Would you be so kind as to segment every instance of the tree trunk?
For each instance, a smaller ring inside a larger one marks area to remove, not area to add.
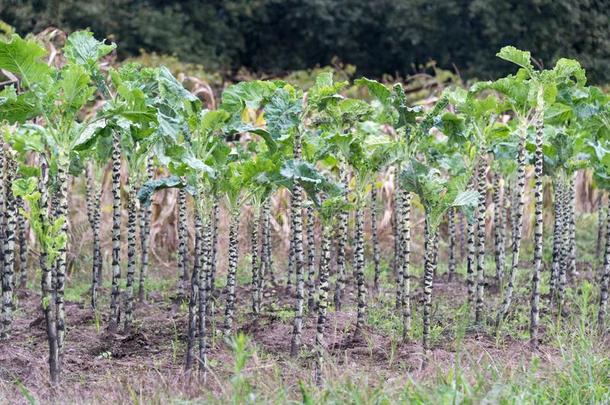
[[[534,191],[535,201],[535,219],[534,242],[534,269],[532,277],[531,305],[530,328],[530,339],[531,343],[535,348],[538,344],[539,311],[540,297],[540,276],[542,264],[543,236],[543,183],[542,185],[544,159],[542,147],[543,147],[543,124],[541,118],[536,127],[535,171],[535,187]]]
[[[112,189],[113,201],[112,224],[112,282],[111,293],[109,330],[116,333],[120,320],[120,308],[119,304],[120,294],[120,287],[119,285],[121,273],[120,263],[121,245],[121,197],[120,193],[121,161],[120,138],[118,131],[113,131],[113,137],[112,160]]]

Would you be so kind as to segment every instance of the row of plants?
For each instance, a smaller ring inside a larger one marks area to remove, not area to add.
[[[50,380],[55,386],[60,380],[67,324],[64,305],[69,217],[69,176],[87,176],[87,211],[94,236],[91,275],[91,308],[96,309],[103,260],[100,250],[100,179],[95,178],[96,168],[112,161],[112,247],[109,331],[129,334],[133,328],[136,300],[145,301],[144,285],[149,269],[150,200],[157,190],[177,187],[179,211],[178,298],[189,303],[185,369],[206,372],[210,316],[222,316],[223,334],[234,334],[236,306],[248,301],[255,318],[265,310],[265,290],[285,280],[295,293],[291,356],[300,354],[305,315],[316,316],[314,379],[322,384],[328,310],[344,307],[348,285],[355,289],[356,317],[352,334],[357,337],[364,330],[370,291],[379,291],[382,266],[376,226],[372,227],[374,278],[371,290],[365,272],[365,214],[370,211],[372,224],[376,224],[377,182],[380,172],[392,170],[395,182],[393,275],[397,309],[401,312],[404,342],[412,340],[412,289],[411,232],[414,198],[424,210],[422,351],[429,352],[433,290],[439,262],[439,227],[446,219],[449,224],[449,278],[456,278],[456,216],[467,219],[467,290],[474,325],[481,327],[492,311],[497,329],[511,313],[515,275],[522,263],[521,250],[527,167],[534,166],[535,233],[533,262],[526,267],[531,277],[530,334],[532,345],[538,345],[543,263],[543,183],[547,178],[554,188],[554,231],[548,307],[561,317],[567,282],[575,279],[574,172],[591,169],[601,190],[610,187],[610,114],[607,94],[586,84],[585,72],[576,60],[560,59],[552,69],[534,69],[529,53],[507,46],[496,56],[517,66],[516,73],[493,81],[446,89],[429,109],[410,104],[401,84],[390,86],[363,77],[353,83],[368,95],[361,98],[346,97],[347,81],[336,81],[331,72],[322,72],[307,91],[281,80],[239,82],[224,89],[218,109],[209,109],[164,67],[145,68],[133,63],[103,70],[99,61],[116,47],[96,40],[89,31],[71,33],[54,65],[45,63],[45,50],[33,40],[16,36],[0,41],[0,67],[19,79],[0,90],[0,119],[4,122],[2,153],[3,258],[1,337],[10,338],[16,287],[15,270],[27,277],[23,216],[35,238],[39,257],[41,300],[49,348]],[[291,192],[291,235],[287,269],[274,267],[270,232],[271,196],[283,188]],[[236,297],[240,216],[245,206],[251,207],[251,297]],[[486,218],[489,205],[494,213],[494,258],[503,304],[490,310],[485,292]],[[216,292],[219,208],[222,204],[230,215],[227,279],[223,294]],[[599,326],[603,328],[606,313],[610,267],[610,241],[608,237],[600,288]],[[353,272],[349,274],[346,254],[348,219],[353,212],[355,226]],[[194,202],[194,253],[189,261],[187,237],[187,198]],[[121,204],[128,210],[126,236],[121,234]],[[321,222],[321,246],[315,246],[315,217]],[[489,176],[492,180],[492,205],[487,202]],[[127,178],[121,183],[121,165],[127,165]],[[128,252],[123,274],[121,248]],[[120,278],[126,277],[125,291],[120,291]],[[157,169],[169,175],[156,176]]]

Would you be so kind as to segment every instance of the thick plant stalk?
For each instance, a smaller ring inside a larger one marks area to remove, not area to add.
[[[194,257],[193,268],[191,277],[190,293],[188,311],[188,320],[187,343],[185,366],[185,370],[189,371],[192,367],[195,359],[195,348],[197,331],[198,307],[200,304],[199,294],[206,288],[200,288],[200,282],[201,278],[200,274],[202,265],[203,241],[203,225],[201,217],[198,210],[196,210],[194,219],[195,235]]]
[[[575,175],[571,175],[569,179],[569,185],[568,183],[569,191],[568,195],[569,203],[567,209],[569,220],[568,231],[569,241],[568,270],[568,274],[573,278],[577,275],[576,262],[576,238],[575,231],[576,233],[575,216]]]
[[[401,302],[403,325],[403,330],[402,339],[406,342],[410,333],[411,327],[410,272],[411,231],[410,225],[411,203],[411,194],[407,191],[403,189],[401,198],[402,207],[401,214],[401,223],[400,227],[401,233],[400,239],[402,256],[401,260],[402,276],[402,283]]]
[[[399,168],[397,168],[394,180],[394,209],[393,222],[394,244],[394,253],[393,264],[396,287],[395,305],[397,310],[402,310],[403,297],[402,296],[404,286],[403,279],[403,270],[402,249],[403,245],[402,236],[402,231],[401,227],[403,216],[403,210],[402,191],[398,179]]]
[[[120,308],[119,304],[120,292],[120,287],[119,285],[121,273],[120,264],[121,242],[121,206],[120,183],[121,158],[120,141],[120,137],[118,131],[113,131],[112,166],[112,189],[113,201],[112,224],[112,282],[111,293],[109,330],[114,333],[117,329],[120,321]]]
[[[458,211],[459,227],[459,232],[460,254],[460,262],[463,262],[465,255],[465,227],[464,225],[465,217],[462,211]]]
[[[526,166],[525,155],[525,134],[521,134],[518,146],[517,171],[517,178],[515,191],[517,198],[517,205],[514,211],[514,230],[512,239],[512,252],[511,267],[509,268],[508,281],[504,293],[504,297],[496,319],[496,328],[498,329],[501,323],[504,319],[511,305],[516,271],[518,267],[522,233],[523,221],[523,210],[525,202],[524,196],[525,186],[525,170]]]
[[[475,304],[475,294],[476,290],[475,275],[476,258],[475,243],[475,234],[476,222],[475,218],[468,219],[467,230],[467,275],[466,279],[468,298],[468,303]]]
[[[99,209],[101,194],[96,196],[95,189],[95,184],[92,171],[94,171],[90,164],[87,168],[86,173],[87,178],[86,181],[87,191],[86,195],[87,199],[87,216],[89,220],[89,226],[91,226],[91,231],[93,239],[93,254],[91,270],[91,308],[95,309],[97,306],[97,291],[100,284],[100,269],[101,263],[100,240],[100,224],[99,220],[100,214]]]
[[[46,325],[47,339],[49,347],[49,360],[50,380],[53,387],[58,385],[60,374],[60,360],[58,348],[56,309],[56,303],[53,297],[52,273],[50,263],[48,263],[48,253],[45,249],[41,249],[39,260],[41,269],[41,306],[45,317]],[[48,201],[49,197],[48,188],[49,181],[48,162],[45,155],[40,155],[40,176],[38,186],[40,194],[40,216],[38,219],[38,223],[48,225],[49,220],[48,215]]]
[[[182,188],[178,190],[177,207],[178,205],[178,265],[179,277],[177,295],[178,300],[181,301],[185,299],[185,292],[188,276],[188,256],[187,245],[188,241],[187,224],[186,189]]]
[[[480,162],[479,166],[478,181],[478,185],[477,190],[479,194],[477,222],[476,226],[477,230],[477,269],[476,292],[475,315],[475,322],[478,326],[482,323],[483,319],[485,277],[484,279],[485,263],[485,244],[486,234],[485,230],[486,214],[486,193],[487,189],[486,176],[487,163],[484,157]]]
[[[425,249],[424,270],[423,287],[424,295],[423,318],[423,349],[425,354],[430,348],[430,323],[432,300],[433,281],[435,270],[437,251],[438,247],[437,242],[437,230],[432,230],[428,219],[426,219],[425,230]]]
[[[498,286],[501,286],[504,275],[505,261],[505,231],[504,227],[505,223],[504,216],[504,207],[505,203],[503,183],[500,175],[496,173],[494,176],[494,195],[493,199],[494,203],[494,248],[496,272],[496,279]]]
[[[144,302],[146,298],[145,287],[145,281],[147,276],[149,264],[150,229],[152,206],[150,203],[145,205],[143,203],[140,207],[140,241],[141,251],[140,272],[138,294],[138,299],[140,302]],[[154,177],[154,169],[152,157],[149,157],[147,161],[147,174],[148,180],[152,180]]]
[[[272,284],[275,284],[275,277],[272,268],[271,238],[271,197],[268,197],[266,201],[263,203],[262,212],[262,223],[263,221],[262,230],[262,250],[261,254],[262,260],[262,271],[261,282],[264,287],[267,277]]]
[[[513,246],[515,237],[517,233],[517,212],[519,208],[519,197],[518,193],[516,189],[514,189],[511,195],[510,213],[511,221],[511,246]],[[518,185],[518,178],[515,183]]]
[[[27,263],[28,253],[28,249],[26,237],[26,221],[22,214],[21,214],[20,210],[24,209],[24,205],[23,200],[20,196],[16,198],[17,210],[18,240],[19,250],[19,259],[20,271],[19,288],[25,288],[27,283],[28,266]]]
[[[357,287],[357,320],[355,334],[360,334],[363,328],[364,328],[367,304],[366,293],[366,289],[364,269],[365,265],[364,250],[364,214],[362,208],[358,208],[355,213],[356,231],[356,237],[354,255],[354,260],[356,264],[355,273],[356,271]]]
[[[254,314],[257,315],[260,313],[260,307],[261,307],[259,290],[261,273],[261,266],[258,255],[259,249],[258,245],[259,237],[259,232],[260,218],[258,210],[254,210],[252,219],[251,240],[251,256],[252,278],[252,309]]]
[[[137,219],[136,196],[136,192],[135,187],[128,185],[128,196],[127,207],[128,213],[127,236],[127,252],[128,256],[125,298],[125,310],[124,329],[126,333],[130,331],[133,319],[134,303],[134,282],[136,267],[136,233]]]
[[[239,211],[232,213],[232,215],[229,230],[229,243],[228,250],[229,259],[227,276],[226,295],[225,317],[224,320],[224,332],[225,336],[229,336],[232,332],[235,306],[235,296],[236,274],[238,259],[238,238],[239,216]]]
[[[535,148],[535,186],[534,190],[535,202],[535,218],[534,241],[534,269],[532,277],[531,304],[530,329],[530,341],[533,346],[537,346],[538,342],[539,313],[540,295],[540,277],[542,265],[543,233],[543,186],[542,182],[543,174],[543,132],[544,128],[541,118],[537,124],[536,129]]]
[[[296,357],[301,345],[301,336],[303,320],[304,292],[304,264],[303,241],[302,216],[303,190],[300,184],[294,184],[293,188],[292,211],[292,224],[295,259],[294,261],[295,279],[296,294],[295,305],[295,311],[290,353],[292,357]],[[302,152],[301,147],[301,134],[296,130],[293,143],[293,151],[294,159],[300,160]]]
[[[68,198],[68,178],[67,173],[63,166],[59,164],[57,175],[59,186],[59,202],[57,216],[65,218],[61,227],[61,233],[65,238],[65,244],[58,250],[57,261],[56,260],[57,269],[55,291],[55,295],[57,315],[57,342],[60,361],[60,368],[62,360],[65,335],[65,318],[64,297],[67,257],[67,244],[69,240],[68,227],[69,223]]]
[[[315,244],[315,228],[314,209],[312,205],[309,205],[306,210],[307,218],[307,226],[306,230],[307,236],[307,266],[308,270],[307,287],[308,306],[309,310],[312,310],[315,304],[315,262],[316,251]]]
[[[303,319],[304,289],[304,265],[302,221],[301,210],[301,186],[295,185],[293,191],[293,208],[292,223],[294,231],[295,267],[296,290],[295,311],[295,315],[293,323],[293,330],[291,344],[291,356],[297,356],[301,343],[301,335]]]
[[[607,221],[606,226],[606,237],[605,246],[604,265],[601,280],[600,297],[600,301],[598,315],[598,327],[601,332],[605,332],[605,319],[607,314],[608,292],[610,277],[610,221]],[[608,200],[608,211],[610,214],[610,197]]]
[[[598,261],[601,255],[601,249],[603,244],[604,230],[604,218],[603,195],[603,190],[599,189],[599,194],[597,200],[598,229],[596,244],[596,257]]]
[[[198,302],[199,307],[198,314],[198,341],[199,353],[198,357],[199,365],[199,371],[205,378],[207,369],[207,348],[206,329],[207,307],[209,288],[207,284],[207,276],[210,266],[211,233],[211,227],[206,223],[200,233],[203,233],[203,239],[200,243],[200,250],[203,249],[203,254],[200,253],[197,258],[200,262],[200,269],[198,286],[202,286],[199,291]]]
[[[569,185],[565,182],[563,182],[562,187],[563,187],[562,212],[563,231],[561,245],[561,264],[559,274],[558,303],[560,310],[560,315],[562,314],[565,302],[565,293],[567,285],[567,276],[569,271],[570,261],[570,219],[569,215],[570,211],[569,207],[570,201],[570,194]]]
[[[334,305],[336,310],[340,311],[342,307],[342,298],[345,285],[346,262],[345,249],[347,243],[348,231],[348,213],[346,210],[342,210],[339,214],[339,221],[337,226],[336,237],[337,242],[336,251],[336,279],[334,295]],[[340,175],[342,183],[347,190],[348,176],[347,171],[343,162],[341,163],[340,170]]]
[[[320,386],[322,382],[322,372],[324,349],[324,332],[327,320],[328,295],[329,291],[329,272],[331,257],[331,248],[332,227],[329,225],[325,225],[323,231],[321,246],[321,254],[319,274],[318,301],[318,311],[315,342],[316,352],[315,383]]]
[[[295,236],[293,226],[291,222],[290,235],[290,242],[289,247],[287,272],[286,287],[286,292],[291,292],[293,285],[293,281],[292,281],[295,268]],[[294,190],[293,195],[291,199],[291,216],[294,215]]]
[[[374,270],[374,292],[379,293],[381,269],[380,250],[378,235],[377,222],[377,189],[375,184],[372,184],[371,191],[371,204],[370,209],[371,231],[371,236],[373,256]]]
[[[563,224],[562,208],[563,198],[563,189],[560,181],[555,182],[554,199],[554,225],[553,238],[552,257],[550,281],[550,306],[553,306],[555,302],[558,288],[561,259]]]
[[[209,315],[213,315],[215,311],[215,300],[214,296],[215,288],[215,280],[217,264],[218,240],[219,227],[218,226],[219,213],[220,209],[219,207],[220,203],[218,195],[215,195],[211,213],[210,214],[210,224],[212,235],[210,254],[210,266],[208,270],[207,277],[206,287],[208,290],[207,300],[208,300],[207,310]]]
[[[450,207],[448,211],[448,231],[449,235],[448,248],[448,277],[449,281],[453,281],[455,277],[456,271],[456,241],[455,218],[455,211],[454,207]]]
[[[14,160],[8,158],[6,164],[6,174],[4,180],[5,204],[5,212],[4,247],[3,245],[4,257],[2,287],[2,321],[0,325],[0,340],[6,339],[10,336],[12,326],[14,303],[14,295],[13,297],[14,285],[13,279],[14,273],[14,261],[15,239],[16,217],[15,200],[12,193],[12,184],[16,169]]]

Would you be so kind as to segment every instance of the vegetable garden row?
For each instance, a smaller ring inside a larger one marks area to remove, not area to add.
[[[4,122],[1,169],[2,304],[0,338],[10,339],[16,288],[23,288],[28,277],[40,274],[41,303],[48,340],[51,384],[59,383],[67,326],[64,303],[69,222],[69,176],[87,176],[87,214],[93,233],[90,306],[96,310],[102,267],[100,247],[100,182],[95,179],[95,169],[112,160],[112,282],[108,323],[109,331],[129,334],[134,325],[134,307],[146,299],[144,286],[149,268],[150,201],[156,190],[179,188],[178,298],[189,304],[185,368],[206,374],[210,317],[218,316],[225,336],[234,334],[236,305],[247,306],[255,317],[265,311],[266,291],[285,282],[295,291],[291,356],[301,351],[304,316],[316,316],[314,376],[322,384],[328,309],[341,310],[348,285],[355,287],[357,307],[352,333],[357,336],[365,327],[369,295],[379,293],[382,267],[377,231],[378,175],[389,170],[394,173],[395,187],[393,218],[394,248],[391,268],[397,307],[402,316],[404,341],[412,339],[412,322],[423,322],[422,349],[429,351],[434,282],[439,264],[439,225],[448,221],[448,277],[456,279],[456,224],[461,216],[467,220],[467,287],[473,325],[480,326],[492,317],[496,330],[512,311],[516,270],[525,265],[531,277],[530,336],[533,347],[538,346],[541,305],[561,318],[569,282],[576,282],[574,175],[579,170],[592,170],[599,189],[610,189],[610,108],[608,96],[598,88],[586,86],[585,72],[575,60],[560,59],[552,69],[535,69],[529,53],[508,46],[496,55],[516,65],[516,73],[496,80],[447,89],[429,110],[410,105],[400,83],[391,87],[362,77],[354,83],[369,95],[360,100],[344,96],[348,82],[335,82],[331,73],[322,73],[307,92],[280,80],[240,82],[225,88],[219,108],[210,111],[165,68],[144,68],[131,63],[118,68],[102,68],[99,60],[116,48],[96,40],[89,31],[71,33],[61,53],[59,67],[45,63],[46,50],[33,40],[16,36],[0,41],[0,67],[16,79],[0,91],[0,120]],[[282,188],[291,191],[291,235],[287,270],[274,265],[270,230],[271,196]],[[413,296],[411,250],[412,203],[421,204],[425,218],[423,264],[423,320],[412,319]],[[252,296],[236,297],[240,214],[246,205],[254,212],[250,232]],[[543,262],[543,182],[552,183],[554,220],[549,300],[540,297]],[[527,170],[534,166],[534,257],[521,257]],[[227,276],[223,294],[215,294],[218,254],[218,223],[221,204],[230,216]],[[610,222],[599,290],[598,328],[604,329],[610,272]],[[485,256],[492,250],[502,305],[496,308],[486,305]],[[355,216],[354,261],[346,257],[348,217]],[[194,221],[195,233],[193,265],[188,267],[187,222]],[[370,212],[372,257],[365,257],[365,214]],[[38,271],[29,273],[26,265],[28,249],[39,252]],[[493,212],[493,241],[485,241],[488,204]],[[121,236],[121,203],[128,207],[127,234]],[[365,278],[365,261],[373,261],[374,280]],[[121,257],[122,241],[126,241],[126,274],[122,274]],[[187,217],[186,199],[194,201],[194,218]],[[27,247],[26,222],[37,243]],[[316,247],[315,220],[321,223],[320,245]],[[127,164],[128,180],[121,185],[121,165]],[[120,291],[120,277],[126,277],[125,291]],[[157,168],[166,175],[156,178]]]

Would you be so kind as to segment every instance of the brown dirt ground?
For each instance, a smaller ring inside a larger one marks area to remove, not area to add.
[[[16,314],[11,340],[0,343],[0,402],[20,403],[27,402],[20,388],[25,387],[36,398],[44,402],[51,401],[75,403],[120,402],[138,402],[137,398],[152,398],[160,389],[179,397],[194,398],[206,393],[215,396],[225,392],[233,361],[232,352],[218,336],[210,341],[209,356],[211,369],[205,385],[186,376],[182,369],[186,328],[186,312],[164,299],[162,294],[153,294],[145,304],[138,304],[135,312],[136,326],[130,335],[108,333],[105,329],[107,319],[104,313],[98,321],[85,303],[66,302],[68,326],[61,388],[53,395],[48,387],[46,337],[37,294],[23,290],[19,296],[19,309]],[[457,351],[450,338],[441,340],[428,356],[426,366],[420,342],[396,343],[383,331],[368,327],[358,339],[351,333],[356,315],[351,301],[344,311],[330,313],[326,339],[330,358],[326,374],[338,378],[347,373],[370,377],[372,384],[384,381],[424,380],[453,367]],[[283,319],[276,309],[288,310],[294,298],[282,287],[275,288],[277,300],[256,322],[248,312],[249,290],[239,286],[236,296],[244,298],[237,319],[238,330],[249,335],[256,352],[248,364],[248,372],[256,373],[260,385],[277,383],[278,374],[283,384],[296,390],[298,380],[310,378],[312,357],[307,353],[295,360],[289,357],[292,326],[290,320]],[[533,354],[527,343],[508,338],[500,345],[491,337],[482,332],[469,332],[463,343],[461,361],[467,364],[493,363],[516,368],[528,362]],[[434,294],[444,303],[456,308],[464,300],[463,281],[449,282],[441,276],[435,285]],[[312,348],[315,332],[315,316],[307,316],[303,332],[304,348]],[[545,363],[552,363],[557,352],[550,347],[542,346],[536,354]],[[413,303],[418,306],[422,295],[417,288]],[[217,321],[223,319],[220,307],[215,317]],[[350,291],[346,296],[353,301],[354,292]],[[387,292],[385,298],[393,300],[392,292]],[[414,280],[414,286],[418,286],[420,281]],[[222,308],[222,296],[218,304]]]

